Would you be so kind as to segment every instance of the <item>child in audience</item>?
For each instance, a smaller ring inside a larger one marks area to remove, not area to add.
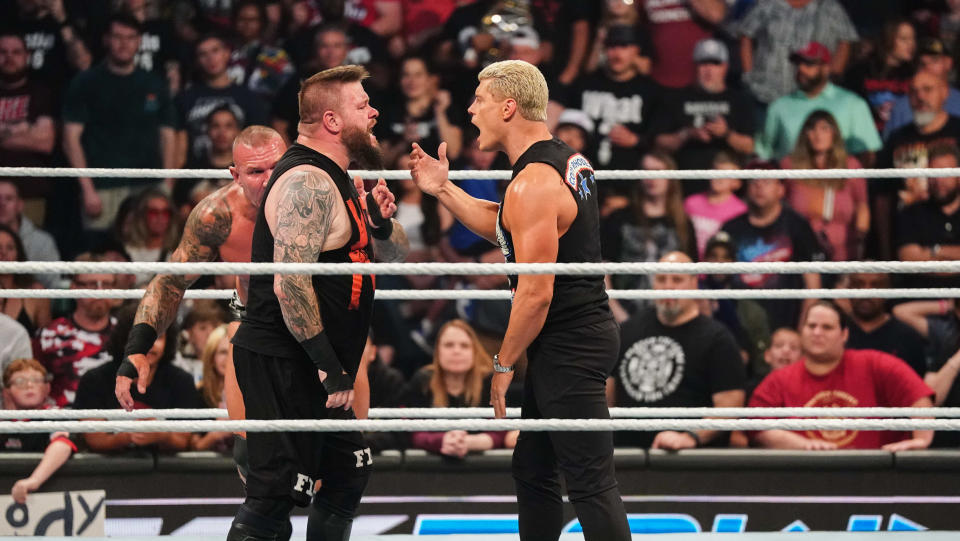
[[[29,452],[43,452],[43,458],[28,478],[18,480],[13,486],[11,493],[14,500],[20,504],[26,503],[28,493],[38,490],[70,457],[77,449],[76,445],[70,438],[68,433],[59,431],[54,433],[0,434],[0,448],[4,451]],[[54,401],[49,397],[50,389],[50,379],[46,370],[36,359],[19,359],[10,363],[3,372],[3,399],[7,409],[26,410],[57,409]]]
[[[719,231],[725,222],[747,212],[747,205],[734,193],[741,188],[741,180],[734,178],[715,178],[710,180],[710,187],[709,191],[692,195],[686,198],[684,202],[684,209],[692,223],[695,231],[698,259],[703,259],[707,242]],[[731,154],[721,151],[714,158],[713,165],[715,169],[729,171],[742,169],[735,158]]]

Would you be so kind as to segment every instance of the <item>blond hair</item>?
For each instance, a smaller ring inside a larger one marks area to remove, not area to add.
[[[276,140],[282,140],[281,135],[275,130],[269,127],[260,125],[252,125],[245,128],[238,134],[234,140],[232,148],[235,150],[237,146],[242,145],[249,147],[254,147],[268,144]]]
[[[545,121],[549,94],[547,83],[543,75],[538,68],[527,62],[518,60],[507,60],[490,64],[479,73],[478,81],[490,80],[488,88],[495,97],[502,99],[513,99],[517,104],[517,108],[522,118],[532,121]]]
[[[307,124],[319,123],[326,111],[338,109],[340,100],[340,87],[344,84],[362,81],[370,75],[364,67],[356,65],[344,65],[324,70],[315,74],[302,82],[298,96],[300,123]]]
[[[203,369],[202,378],[199,389],[206,404],[212,408],[219,408],[222,399],[224,386],[224,376],[216,372],[215,359],[216,353],[220,343],[227,335],[228,325],[221,325],[210,333],[201,356]]]

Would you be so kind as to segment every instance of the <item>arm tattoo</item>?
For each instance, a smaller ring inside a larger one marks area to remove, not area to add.
[[[180,244],[170,258],[170,262],[210,262],[216,259],[220,247],[229,236],[232,224],[232,216],[228,207],[220,200],[204,199],[191,213],[187,221]],[[175,318],[185,291],[199,276],[193,275],[157,275],[151,280],[139,305],[134,323],[148,323],[159,333],[164,333]]]
[[[397,220],[393,219],[393,231],[389,238],[384,240],[374,239],[374,248],[375,260],[381,262],[400,262],[404,260],[409,252],[409,242],[403,226]]]
[[[302,171],[291,174],[279,195],[276,217],[274,256],[274,262],[316,262],[332,225],[335,207],[340,201],[339,193],[330,178],[318,171]],[[275,277],[274,287],[287,328],[299,342],[314,336],[323,330],[318,301],[309,275],[279,275]]]

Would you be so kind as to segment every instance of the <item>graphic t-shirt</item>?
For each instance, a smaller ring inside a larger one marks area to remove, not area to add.
[[[857,350],[847,349],[836,369],[823,376],[815,376],[809,373],[803,361],[797,362],[773,372],[765,378],[755,390],[749,402],[749,407],[909,407],[922,397],[931,397],[934,393],[906,363],[891,355],[873,350]],[[878,449],[886,444],[911,438],[908,432],[843,430],[823,431],[795,431],[804,437],[835,443],[839,448],[854,449]]]
[[[806,220],[791,209],[784,207],[779,217],[772,223],[764,227],[758,227],[751,224],[748,215],[744,214],[724,224],[722,230],[730,235],[734,243],[736,260],[743,262],[769,262],[820,261],[824,259],[818,240]],[[777,289],[785,288],[799,289],[805,286],[801,275],[781,274],[745,274],[740,276],[740,280],[745,287],[752,288]],[[770,328],[775,329],[782,326],[795,327],[801,304],[798,299],[760,301],[770,317]]]
[[[594,121],[595,127],[592,139],[597,146],[596,151],[589,153],[597,157],[596,164],[600,168],[623,169],[637,169],[640,158],[639,149],[615,146],[609,138],[609,134],[614,125],[621,124],[634,133],[641,136],[640,148],[645,146],[644,137],[649,128],[650,120],[658,92],[655,83],[640,74],[628,81],[614,81],[600,70],[582,77],[575,82],[569,93],[560,98],[565,107],[583,110]]]
[[[717,117],[723,117],[732,131],[744,135],[753,136],[755,127],[752,99],[744,92],[728,89],[718,93],[710,93],[696,85],[677,91],[674,98],[664,100],[661,107],[655,112],[651,129],[655,134],[675,133],[684,128],[700,128]],[[735,152],[724,139],[716,139],[706,142],[691,138],[676,153],[677,162],[681,169],[711,169],[713,159],[718,151]]]
[[[707,242],[719,231],[726,222],[745,213],[747,209],[746,204],[736,196],[732,195],[720,203],[715,204],[710,202],[707,193],[699,193],[686,198],[684,202],[684,209],[692,223],[696,234],[697,252],[699,258],[703,258]]]
[[[719,392],[744,388],[746,377],[738,346],[727,328],[712,318],[701,315],[686,323],[675,327],[664,326],[657,318],[654,308],[646,308],[624,323],[621,329],[621,347],[618,363],[612,374],[616,381],[616,405],[626,407],[709,407],[713,405],[712,395]],[[656,433],[632,432],[616,432],[617,445],[648,447]]]
[[[54,399],[59,407],[70,406],[74,401],[79,379],[88,371],[109,362],[112,358],[105,348],[116,321],[113,317],[104,329],[93,331],[82,328],[70,317],[62,317],[53,321],[38,331],[34,351],[38,353],[38,359],[52,376],[50,397]]]
[[[199,83],[190,87],[180,94],[176,102],[181,124],[178,128],[187,130],[189,141],[188,156],[199,160],[209,152],[211,145],[210,139],[206,132],[207,117],[214,110],[223,106],[228,106],[237,118],[240,128],[256,124],[267,124],[267,118],[264,106],[260,99],[249,89],[236,85],[223,88],[215,88]]]

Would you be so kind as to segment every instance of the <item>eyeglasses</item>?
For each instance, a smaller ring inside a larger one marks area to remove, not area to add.
[[[21,388],[25,388],[31,385],[39,386],[47,382],[47,377],[31,377],[19,376],[21,377],[16,377],[10,380],[10,387]]]

